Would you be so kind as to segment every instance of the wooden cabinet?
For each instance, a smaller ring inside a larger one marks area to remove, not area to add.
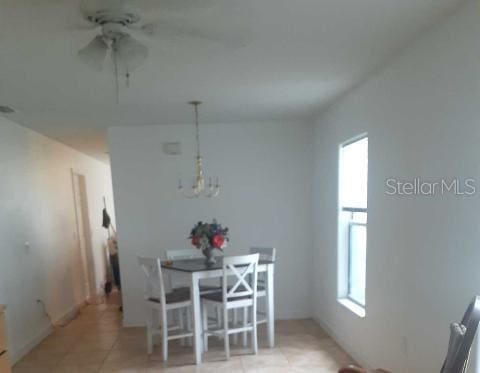
[[[11,371],[10,364],[8,358],[6,333],[5,314],[5,306],[0,305],[0,373],[10,373]]]

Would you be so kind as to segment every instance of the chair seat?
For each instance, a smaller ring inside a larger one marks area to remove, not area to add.
[[[170,293],[166,294],[166,304],[180,303],[182,302],[189,301],[190,299],[190,293],[185,291],[177,291],[175,290]],[[160,298],[151,297],[147,299],[152,302],[159,303],[160,303]]]
[[[204,299],[205,299],[216,302],[223,302],[223,293],[221,292],[214,292],[216,293],[211,293],[202,295],[201,297]],[[243,296],[232,298],[228,298],[230,299],[229,302],[232,301],[236,301],[248,299],[250,299],[253,297],[250,295],[246,295],[248,296]]]
[[[218,286],[200,285],[200,293],[211,292],[220,291],[222,287]],[[186,293],[190,294],[190,287],[181,287],[174,289],[174,291],[183,292],[188,292]]]
[[[257,293],[260,292],[265,292],[266,290],[265,286],[259,285],[257,287]],[[237,291],[241,292],[246,290],[246,288],[242,285],[238,287],[236,291]],[[229,286],[228,288],[229,290],[233,287]]]

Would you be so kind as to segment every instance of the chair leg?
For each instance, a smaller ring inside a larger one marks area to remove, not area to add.
[[[168,330],[167,311],[165,310],[161,310],[162,333],[162,357],[164,362],[168,361]]]
[[[244,307],[243,310],[243,327],[246,327],[248,324],[248,307]],[[242,333],[242,343],[243,347],[246,347],[247,345],[247,332],[245,331],[243,332]]]
[[[188,307],[186,309],[187,324],[187,328],[190,333],[193,330],[192,325],[192,314],[191,309],[192,308]],[[192,337],[188,337],[187,339],[188,343],[188,346],[192,346],[193,345],[193,341]]]
[[[223,313],[223,319],[224,327],[223,325],[224,331],[224,342],[226,358],[228,361],[230,358],[230,344],[228,330],[228,320],[229,322],[228,313],[228,309],[224,306]]]
[[[220,329],[222,325],[222,320],[221,311],[220,307],[215,307],[217,322],[217,327]]]
[[[237,309],[233,309],[233,327],[234,329],[238,327],[237,325],[238,321],[238,316]],[[238,344],[238,333],[234,333],[236,334],[233,334],[233,344],[236,345]]]
[[[181,331],[184,332],[185,328],[184,319],[184,310],[183,308],[179,308],[177,311],[178,323],[179,326]],[[185,342],[186,342],[185,338],[181,338],[181,342],[180,340],[181,346],[185,346]]]
[[[154,313],[152,308],[148,306],[146,306],[146,329],[147,347],[147,351],[148,355],[151,355],[153,351],[153,317]]]
[[[252,340],[252,345],[253,353],[256,355],[258,352],[258,348],[257,329],[257,312],[256,301],[254,300],[252,307],[252,319],[251,317],[252,323],[252,334],[251,332]]]
[[[207,352],[208,350],[208,311],[207,304],[205,303],[203,303],[202,311],[203,323],[203,333],[204,351]]]

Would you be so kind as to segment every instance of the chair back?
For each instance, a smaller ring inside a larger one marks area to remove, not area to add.
[[[276,249],[272,247],[251,247],[249,251],[251,255],[252,254],[258,253],[259,255],[259,260],[263,260],[275,262],[276,258]],[[267,281],[266,279],[267,275],[266,272],[263,272],[259,274],[258,279],[258,283],[262,286],[266,286]]]
[[[186,249],[166,250],[165,255],[167,260],[180,260],[189,259],[202,258],[203,256],[200,250],[192,248],[193,249]]]
[[[223,279],[222,284],[223,298],[224,304],[229,301],[233,301],[237,298],[252,296],[255,301],[256,299],[258,276],[258,268],[259,254],[249,254],[251,255],[223,257]],[[233,279],[232,286],[229,286],[229,277]]]
[[[276,258],[276,249],[272,247],[251,247],[249,251],[251,253],[249,254],[254,254],[258,253],[259,255],[259,260],[265,260],[275,262]]]
[[[189,249],[182,249],[166,250],[165,255],[166,260],[186,260],[190,259],[203,258],[203,254],[200,250],[193,248]],[[186,274],[176,273],[167,273],[167,288],[171,290],[182,287],[189,287],[190,282],[188,277]]]
[[[145,277],[144,290],[144,296],[145,300],[153,299],[157,299],[161,304],[164,308],[166,300],[164,283],[161,268],[161,262],[160,258],[138,257],[138,262],[143,271]]]
[[[451,324],[451,332],[447,356],[441,370],[441,373],[464,373],[467,369],[470,352],[477,330],[480,319],[480,296],[476,296],[469,305],[460,324]]]

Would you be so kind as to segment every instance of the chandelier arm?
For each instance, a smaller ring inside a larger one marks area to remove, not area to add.
[[[184,197],[189,198],[187,199],[191,199],[198,198],[198,194],[196,193],[194,189],[193,188],[191,194],[186,192],[183,188],[182,188],[180,189]]]

